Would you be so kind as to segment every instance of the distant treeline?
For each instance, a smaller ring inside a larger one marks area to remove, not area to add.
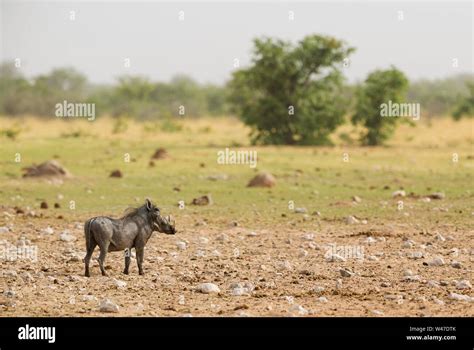
[[[2,63],[0,67],[0,114],[10,116],[25,115],[54,116],[56,104],[65,101],[76,103],[95,103],[97,115],[125,116],[141,120],[162,119],[183,115],[189,117],[212,116],[231,114],[228,102],[229,89],[227,85],[200,84],[189,77],[180,74],[167,82],[152,82],[144,77],[134,76],[122,76],[112,85],[96,85],[88,82],[86,76],[71,68],[61,68],[52,70],[49,74],[40,75],[30,79],[23,76],[13,63]],[[420,103],[423,117],[434,117],[452,114],[461,99],[469,95],[467,81],[473,81],[473,74],[460,74],[445,79],[416,81],[410,83],[407,95],[407,101]],[[356,87],[345,84],[344,89],[346,97],[351,97]]]

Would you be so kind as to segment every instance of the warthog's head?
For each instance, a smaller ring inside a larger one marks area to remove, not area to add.
[[[152,219],[154,230],[167,234],[176,234],[175,224],[174,220],[169,216],[165,217],[161,216],[160,209],[153,204],[148,198],[146,201],[146,207]]]

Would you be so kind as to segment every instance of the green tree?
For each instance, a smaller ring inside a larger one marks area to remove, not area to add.
[[[388,104],[390,100],[393,103],[403,103],[408,85],[408,80],[402,72],[393,67],[391,69],[385,70],[377,70],[369,74],[364,83],[357,88],[356,95],[357,100],[356,104],[355,113],[352,117],[353,124],[362,124],[368,131],[363,135],[361,140],[363,144],[371,146],[380,145],[392,135],[395,129],[396,124],[399,118],[393,117],[381,117],[381,108],[382,104]]]
[[[354,50],[343,42],[327,36],[313,35],[306,37],[296,45],[284,41],[267,38],[254,40],[254,48],[252,64],[249,68],[237,70],[229,84],[229,98],[233,111],[238,114],[245,123],[252,127],[252,139],[253,143],[274,144],[329,144],[328,136],[343,120],[346,104],[341,94],[343,78],[340,70],[342,63]]]
[[[462,98],[461,99],[453,113],[453,117],[456,121],[460,119],[464,116],[473,117],[474,115],[474,82],[468,82],[467,85],[469,89],[470,94],[469,95]]]

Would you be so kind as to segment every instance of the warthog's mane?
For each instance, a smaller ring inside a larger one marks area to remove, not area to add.
[[[138,214],[139,216],[139,211],[145,206],[143,206],[135,208],[136,207],[130,207],[125,210],[123,215],[121,218],[121,219],[125,219],[137,216]]]

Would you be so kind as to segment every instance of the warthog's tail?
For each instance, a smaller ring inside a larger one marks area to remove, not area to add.
[[[92,237],[91,226],[91,225],[96,218],[91,218],[85,222],[84,229],[85,238],[86,244],[86,250],[88,251],[91,244]],[[84,258],[83,261],[84,263]]]

